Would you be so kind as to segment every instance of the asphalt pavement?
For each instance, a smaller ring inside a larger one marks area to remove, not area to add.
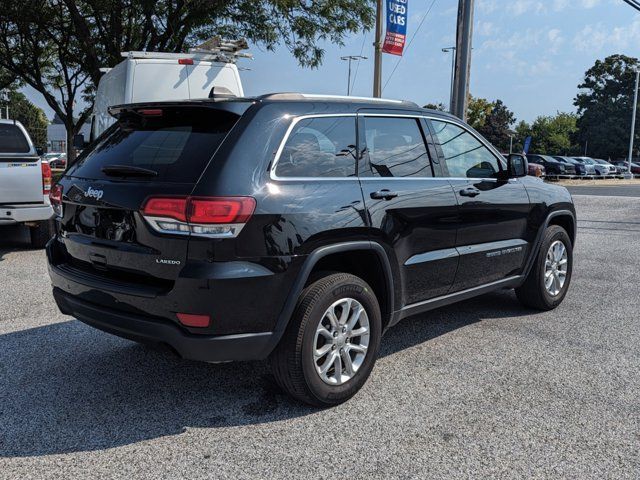
[[[638,303],[640,248],[640,198],[575,195],[580,220],[573,283],[564,304],[554,312],[540,313],[522,308],[511,291],[498,292],[404,321],[384,337],[381,356],[366,387],[348,403],[324,411],[295,404],[275,386],[267,368],[260,363],[201,364],[181,360],[93,329],[57,312],[50,291],[43,252],[29,249],[21,232],[0,232],[0,362],[0,478],[362,478],[638,478],[640,474],[640,326]]]
[[[606,196],[638,197],[640,197],[640,185],[583,185],[567,186],[572,195]]]

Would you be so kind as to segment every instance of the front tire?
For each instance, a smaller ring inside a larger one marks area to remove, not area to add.
[[[336,273],[320,278],[304,289],[300,296],[296,309],[283,337],[270,358],[271,367],[278,384],[293,397],[301,402],[320,407],[334,406],[344,402],[356,394],[365,383],[373,368],[378,354],[381,336],[381,314],[377,299],[369,285],[358,277],[344,273]]]
[[[552,310],[559,306],[565,298],[571,281],[573,264],[573,253],[571,241],[566,231],[560,226],[552,225],[545,231],[542,243],[530,273],[522,286],[515,290],[517,297],[522,304],[528,307],[544,311]]]

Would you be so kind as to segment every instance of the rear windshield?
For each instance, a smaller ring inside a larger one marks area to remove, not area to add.
[[[157,176],[149,177],[149,180],[180,183],[192,183],[197,181],[208,162],[229,131],[240,117],[232,113],[205,108],[183,107],[159,108],[147,108],[147,115],[131,112],[122,113],[116,124],[99,137],[68,171],[68,175],[89,178],[113,179],[119,177],[109,176],[102,172],[103,167],[121,166],[141,168],[157,172]]]
[[[0,153],[6,154],[17,153],[22,154],[31,152],[27,139],[22,131],[18,126],[11,124],[0,124]]]

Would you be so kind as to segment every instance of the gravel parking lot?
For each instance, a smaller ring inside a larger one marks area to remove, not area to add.
[[[462,477],[577,478],[637,478],[640,474],[640,325],[638,303],[640,279],[640,197],[575,196],[580,220],[574,279],[566,301],[557,311],[543,314],[522,309],[512,292],[495,293],[403,322],[384,338],[381,357],[367,385],[351,402],[330,410],[318,410],[294,404],[275,387],[266,367],[260,363],[211,365],[183,361],[95,330],[58,313],[51,296],[43,252],[29,250],[12,231],[14,241],[0,245],[0,478],[120,477],[125,478],[332,478],[458,478]]]

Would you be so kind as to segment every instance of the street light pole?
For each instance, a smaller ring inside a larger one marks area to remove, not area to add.
[[[343,56],[339,58],[344,61],[348,61],[348,75],[347,96],[351,95],[350,94],[351,88],[351,67],[352,61],[358,60],[365,60],[368,58],[367,57],[359,55],[351,55],[349,56]]]
[[[375,51],[374,72],[374,76],[373,97],[378,98],[382,97],[382,35],[383,27],[382,22],[383,0],[377,0],[376,13],[375,39],[374,42]]]
[[[628,170],[627,175],[629,178],[633,178],[632,169],[632,165],[635,132],[638,101],[638,92],[640,85],[640,68],[636,72],[636,77],[634,94],[634,98],[632,118],[632,124],[631,129],[629,153],[628,164]]]
[[[451,52],[452,61],[451,62],[451,69],[450,90],[449,109],[450,113],[453,113],[453,101],[454,89],[455,67],[455,58],[456,46],[451,46],[453,47],[442,48],[442,53],[447,53]]]

